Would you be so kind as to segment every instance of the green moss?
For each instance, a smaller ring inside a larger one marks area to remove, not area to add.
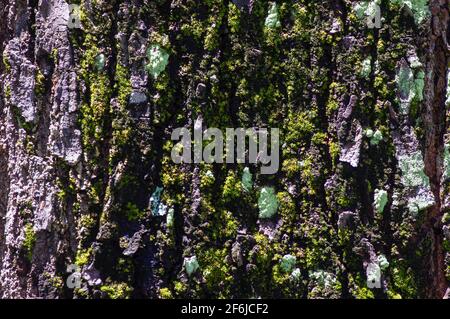
[[[111,157],[114,158],[115,154],[119,149],[125,145],[127,145],[131,137],[132,131],[129,116],[127,110],[128,103],[129,97],[132,91],[131,82],[129,76],[129,70],[119,62],[116,66],[115,81],[115,90],[117,91],[120,110],[116,112],[115,117],[112,122],[113,134],[113,139],[112,143],[115,147],[114,151]]]
[[[238,33],[240,29],[240,26],[241,12],[237,6],[232,2],[229,2],[228,11],[228,25],[231,33]]]
[[[38,69],[36,73],[35,80],[35,92],[37,96],[41,96],[44,95],[45,91],[45,78],[41,71]]]
[[[59,276],[53,276],[49,278],[48,281],[52,287],[59,290],[64,288],[64,283],[63,279]]]
[[[9,73],[11,69],[11,65],[5,53],[2,55],[2,59],[3,65],[5,66],[5,70],[8,74]]]
[[[82,118],[81,119],[81,125],[83,136],[83,144],[86,149],[94,149],[96,145],[96,142],[100,141],[106,136],[104,121],[106,114],[107,114],[112,92],[110,88],[110,82],[108,76],[101,74],[97,75],[92,72],[89,76],[90,90],[91,93],[90,98],[90,103],[83,103],[81,107]]]
[[[7,82],[5,85],[5,97],[7,100],[10,99],[11,95],[11,88],[9,84]]]
[[[125,283],[112,283],[112,284],[101,286],[100,289],[102,292],[106,293],[109,298],[112,299],[129,299],[133,290],[130,286]]]
[[[175,293],[179,296],[184,294],[186,292],[187,288],[187,287],[183,282],[177,281],[174,284],[174,289]]]
[[[402,261],[400,261],[397,266],[393,268],[392,273],[392,277],[395,290],[398,290],[400,294],[406,298],[413,298],[416,296],[417,290],[416,282],[414,277],[414,273],[412,269],[403,265],[405,263]]]
[[[229,295],[231,287],[233,283],[233,277],[231,271],[230,265],[226,262],[226,258],[228,254],[227,248],[219,249],[215,248],[211,248],[203,252],[199,256],[199,263],[202,269],[203,276],[205,280],[209,291],[213,292],[217,297],[221,298],[225,298]]]
[[[144,216],[145,218],[145,211],[141,210],[133,203],[128,202],[126,208],[126,215],[128,220],[130,221],[134,221],[142,219]]]
[[[263,187],[260,192],[260,195],[258,200],[259,214],[259,218],[264,218],[262,219],[271,218],[276,214],[279,204],[275,191],[276,190],[272,187]]]
[[[80,217],[78,222],[80,227],[83,227],[89,229],[93,228],[96,224],[96,220],[90,215],[84,215]]]
[[[288,290],[288,285],[287,285],[290,280],[290,272],[283,271],[281,265],[278,264],[273,267],[272,272],[272,279],[275,285],[281,288],[281,290],[286,292],[286,293],[290,292]]]
[[[236,173],[233,171],[229,171],[223,187],[223,190],[222,195],[225,202],[228,203],[234,202],[240,198],[242,193],[242,186],[241,182],[238,178]]]
[[[81,267],[87,264],[88,264],[89,261],[92,253],[92,247],[91,247],[87,249],[81,249],[77,251],[77,254],[75,260],[75,264]]]
[[[171,293],[170,289],[166,288],[160,288],[159,293],[160,298],[163,299],[173,299],[172,292]]]
[[[51,57],[55,64],[56,62],[57,64],[58,58],[58,50],[59,49],[56,48],[52,49],[51,53]]]
[[[25,225],[24,232],[24,239],[22,245],[22,247],[26,253],[27,258],[30,262],[32,260],[34,247],[36,240],[36,236],[35,232],[31,223],[29,223]]]
[[[362,299],[360,300],[369,299],[375,299],[375,296],[373,291],[366,287],[357,287],[355,291],[354,292],[354,297],[357,299]]]

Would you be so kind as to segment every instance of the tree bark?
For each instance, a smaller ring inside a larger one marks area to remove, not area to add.
[[[246,0],[73,1],[81,6],[79,17],[64,0],[0,0],[0,227],[0,297],[9,298],[443,298],[449,290],[450,270],[450,183],[449,0],[412,1],[290,0],[273,2]],[[280,168],[276,174],[263,175],[258,164],[175,164],[171,158],[173,130],[183,127],[191,130],[198,119],[208,128],[280,128]],[[274,189],[278,205],[275,217],[259,218],[265,189]],[[368,26],[366,14],[377,3],[382,17],[380,28]],[[380,288],[369,287],[373,269],[380,271]],[[67,284],[74,278],[70,265],[82,275],[75,288]],[[242,178],[248,166],[252,179],[249,188]],[[151,56],[155,53],[168,57],[167,65]]]

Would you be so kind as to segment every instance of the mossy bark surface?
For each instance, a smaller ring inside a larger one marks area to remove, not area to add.
[[[0,0],[0,233],[0,297],[11,298],[444,298],[450,282],[450,172],[449,38],[449,0],[410,1],[390,0],[359,1],[343,0],[312,1],[304,0],[268,1],[192,0],[119,1],[79,0],[81,28],[68,28],[69,4],[63,0]],[[205,128],[280,128],[280,169],[276,174],[262,175],[257,164],[175,164],[171,158],[171,131],[182,126],[191,129],[199,118]],[[81,285],[72,290],[66,284],[68,265],[76,265],[82,276]],[[382,27],[369,29],[365,14],[379,5]],[[380,271],[380,289],[371,289],[366,282]]]

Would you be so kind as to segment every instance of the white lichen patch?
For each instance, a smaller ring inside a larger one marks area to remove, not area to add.
[[[362,63],[361,75],[362,77],[367,79],[370,75],[372,70],[371,62],[372,64],[372,59],[371,57],[367,57]]]
[[[428,177],[425,173],[425,168],[422,155],[420,151],[417,151],[409,155],[404,155],[399,157],[399,166],[402,172],[402,176],[401,181],[404,186],[410,189],[413,193],[408,199],[408,203],[407,206],[409,211],[412,215],[416,215],[420,212],[434,205],[435,201],[430,186],[430,181]]]
[[[377,287],[380,282],[381,276],[381,269],[378,263],[373,263],[373,262],[368,265],[366,270],[367,282],[372,284],[374,285],[373,287]]]
[[[422,191],[416,196],[408,199],[408,209],[410,213],[414,216],[416,216],[419,212],[424,210],[434,205],[435,203],[434,199],[430,192],[428,191]]]

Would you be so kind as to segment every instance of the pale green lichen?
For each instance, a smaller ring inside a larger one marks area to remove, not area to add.
[[[147,51],[147,55],[149,62],[146,66],[146,70],[152,75],[154,79],[157,79],[160,74],[164,71],[168,64],[169,56],[168,52],[159,45],[155,44],[149,47]]]
[[[420,68],[424,67],[423,66],[418,57],[416,53],[414,52],[408,57],[408,61],[409,63],[411,68],[415,69]]]
[[[280,266],[283,271],[286,272],[291,272],[295,266],[296,262],[296,257],[292,255],[289,254],[284,256],[283,257],[280,262]]]
[[[377,258],[379,266],[380,267],[382,271],[386,270],[389,266],[390,265],[387,259],[384,255],[379,255]]]
[[[419,71],[416,76],[415,81],[415,91],[416,97],[419,102],[423,101],[424,97],[423,95],[423,91],[425,86],[425,75],[424,71]]]
[[[278,200],[276,196],[275,189],[272,187],[263,187],[261,190],[260,195],[258,200],[259,214],[259,218],[263,218],[264,219],[273,217],[276,213],[279,205]]]
[[[384,190],[380,190],[376,189],[374,195],[374,206],[377,212],[381,214],[383,212],[388,201],[388,193]]]
[[[94,64],[96,70],[100,72],[101,70],[102,72],[105,66],[105,61],[106,59],[104,54],[100,54],[96,56]]]
[[[190,276],[196,272],[199,268],[199,266],[196,255],[191,257],[185,257],[184,261],[184,265],[186,273]]]
[[[376,15],[378,8],[377,6],[379,6],[381,2],[381,0],[376,0],[372,1],[362,1],[356,4],[353,8],[354,11],[356,15],[359,19],[362,19],[366,17],[372,17]]]
[[[166,224],[168,228],[169,228],[173,227],[174,223],[174,209],[172,208],[171,207],[168,211],[166,219]]]
[[[370,75],[372,70],[371,63],[372,63],[372,59],[371,57],[367,57],[362,63],[361,76],[367,79]]]
[[[396,4],[402,6],[407,6],[412,12],[416,23],[421,24],[426,18],[430,16],[430,11],[428,5],[428,0],[391,0],[391,4]]]
[[[375,132],[371,138],[370,143],[372,145],[377,145],[383,140],[383,136],[381,132],[381,131],[378,130],[376,131]]]
[[[405,155],[399,157],[399,166],[402,172],[402,176],[401,181],[404,186],[412,188],[417,188],[416,194],[408,199],[408,208],[411,214],[417,215],[417,213],[434,205],[434,199],[431,193],[429,177],[425,173],[425,167],[422,155],[420,151],[417,151],[411,154]]]
[[[293,270],[290,276],[291,280],[295,281],[299,281],[301,278],[301,270],[298,268],[297,268]]]
[[[243,189],[247,192],[248,192],[253,188],[253,184],[252,175],[249,168],[247,167],[245,167],[243,171],[242,177],[241,181]]]
[[[167,206],[161,202],[161,195],[163,191],[163,188],[159,187],[157,187],[155,191],[153,193],[150,199],[150,206],[153,216],[162,216],[166,215],[167,211]]]
[[[444,179],[450,178],[450,145],[448,144],[446,144],[444,148],[444,163],[443,161],[444,169],[443,168],[444,175]]]
[[[424,167],[424,163],[422,155],[420,151],[417,151],[411,154],[405,155],[399,157],[399,166],[402,172],[402,177],[401,179],[404,186],[409,187],[424,187],[429,188],[430,184],[429,177],[425,174]]]
[[[313,280],[319,285],[323,287],[329,287],[333,286],[336,282],[336,279],[334,275],[328,272],[321,270],[317,270],[319,271],[310,272],[309,274],[309,278]]]
[[[396,76],[396,80],[401,103],[400,108],[401,113],[405,115],[409,113],[411,102],[415,100],[419,102],[423,101],[423,92],[425,84],[425,74],[422,70],[418,71],[415,77],[413,70],[408,66],[402,65],[399,70],[398,74]]]
[[[450,68],[447,73],[448,82],[447,85],[447,93],[446,106],[450,106]]]
[[[270,29],[273,29],[281,27],[281,23],[279,17],[278,9],[278,5],[274,2],[271,6],[268,12],[268,14],[265,21],[265,26]]]

